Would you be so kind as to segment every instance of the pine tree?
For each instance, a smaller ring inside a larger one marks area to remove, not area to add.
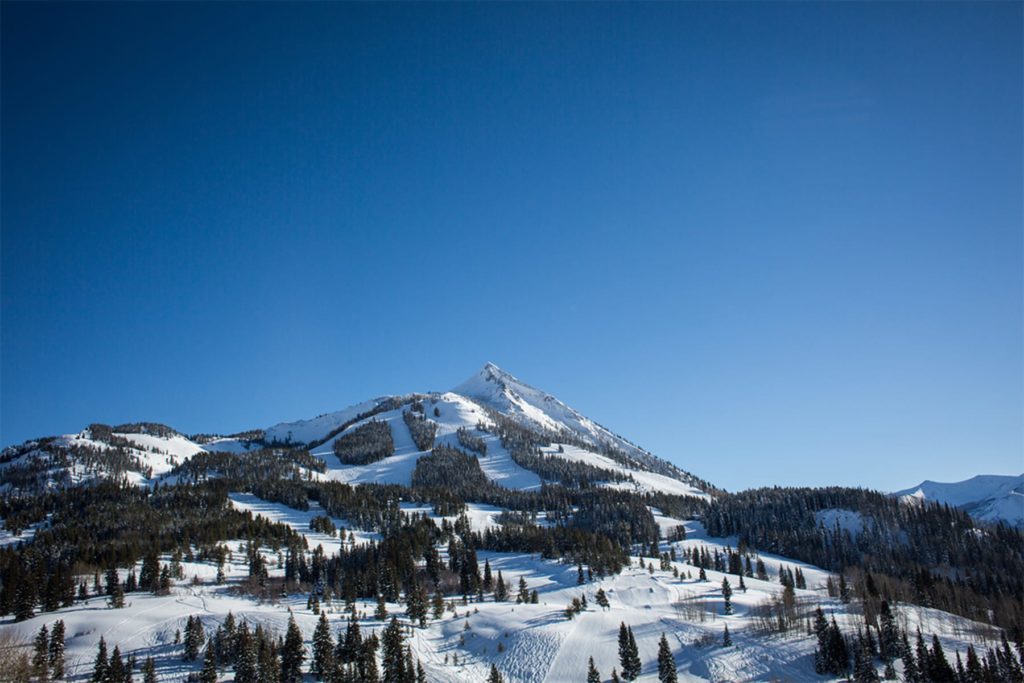
[[[491,568],[489,564],[489,560],[485,560],[485,565],[483,575],[483,581],[482,586],[484,591],[489,592],[493,589],[493,578]]]
[[[621,680],[615,668],[614,667],[611,675],[610,682],[611,683],[621,683]]]
[[[628,681],[634,680],[639,676],[641,669],[641,663],[639,657],[637,645],[631,628],[627,627],[624,622],[620,624],[619,641],[619,656],[622,669],[622,678]]]
[[[896,623],[895,617],[887,601],[882,601],[879,610],[879,649],[881,658],[885,663],[890,663],[900,654],[900,637],[899,628]]]
[[[45,623],[40,629],[35,639],[34,644],[32,662],[32,666],[33,674],[35,679],[44,683],[49,680],[50,676],[49,655],[49,633]]]
[[[48,647],[48,662],[52,678],[56,680],[64,679],[65,663],[65,623],[61,620],[57,620],[53,626]]]
[[[305,651],[302,634],[294,619],[294,615],[290,614],[285,638],[281,653],[281,683],[300,683],[302,679],[301,667],[305,657]]]
[[[595,600],[599,606],[603,609],[609,608],[609,602],[606,594],[601,587],[599,588],[595,596]]]
[[[864,638],[858,638],[857,647],[854,657],[854,680],[858,683],[877,683],[879,680],[868,646]]]
[[[217,669],[217,659],[215,649],[212,643],[207,645],[204,657],[203,667],[200,674],[200,683],[217,683],[218,672]]]
[[[528,603],[530,599],[529,589],[524,576],[521,575],[519,579],[517,600],[515,601],[518,603]]]
[[[382,657],[383,679],[384,683],[404,683],[405,677],[405,664],[403,648],[403,637],[401,627],[396,618],[392,617],[391,621],[384,630],[381,644],[382,648]]]
[[[107,675],[107,680],[111,683],[123,683],[126,673],[126,668],[120,652],[119,647],[115,645],[111,653]]]
[[[955,681],[955,673],[946,658],[942,647],[937,635],[933,634],[933,640],[932,647],[929,657],[929,665],[928,670],[931,680],[936,681]]]
[[[660,683],[677,683],[677,673],[675,661],[667,640],[663,632],[659,642],[658,659],[658,676]]]
[[[581,563],[578,563],[577,570],[577,585],[581,585],[585,583],[585,577],[582,565]]]
[[[425,593],[418,583],[414,582],[410,587],[406,595],[407,605],[406,612],[411,621],[419,624],[421,628],[426,627],[426,617],[427,609]]]
[[[332,634],[325,612],[321,612],[317,626],[314,632],[312,644],[313,656],[310,672],[319,680],[325,679],[330,673],[334,666],[334,646]]]
[[[237,653],[235,668],[235,683],[258,683],[258,656],[256,644],[249,630],[247,623],[243,621],[238,629],[236,649]]]
[[[495,602],[505,602],[508,598],[508,586],[505,582],[501,570],[499,570],[495,584],[494,593],[494,598]]]
[[[596,668],[592,655],[589,659],[588,668],[587,683],[601,683],[601,679],[600,674]]]
[[[494,663],[491,666],[490,674],[488,679],[488,683],[504,683],[504,679],[500,672]]]
[[[388,615],[385,599],[383,593],[377,595],[377,603],[374,618],[379,621],[384,621],[387,619]]]
[[[158,683],[158,680],[156,670],[155,661],[152,656],[148,656],[142,666],[143,683]],[[242,683],[236,674],[236,682]]]
[[[109,664],[106,644],[102,635],[98,644],[97,655],[94,664],[94,671],[91,679],[92,683],[104,683],[108,680],[109,668]]]
[[[183,659],[186,661],[195,661],[198,657],[201,650],[206,640],[205,633],[201,620],[197,617],[189,616],[186,622],[184,638],[184,652]]]
[[[436,620],[443,617],[445,609],[445,605],[444,598],[439,589],[434,594],[432,600],[432,606],[433,618]]]
[[[724,628],[723,635],[723,641],[722,643],[723,647],[731,647],[733,643],[729,629],[727,623]]]
[[[723,577],[722,586],[722,592],[724,600],[724,614],[729,615],[733,612],[731,600],[732,590],[727,577]]]

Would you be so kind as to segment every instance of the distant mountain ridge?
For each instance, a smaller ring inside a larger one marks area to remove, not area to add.
[[[907,501],[928,501],[946,504],[963,509],[977,519],[992,522],[1004,521],[1015,526],[1024,526],[1024,474],[1015,476],[1011,475],[979,475],[963,481],[946,483],[927,480],[916,486],[891,494]]]

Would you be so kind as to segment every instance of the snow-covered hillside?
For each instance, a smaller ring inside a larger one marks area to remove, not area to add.
[[[977,519],[992,522],[1003,521],[1016,526],[1024,526],[1024,474],[1017,476],[993,475],[980,475],[960,482],[944,483],[927,480],[916,486],[892,494],[908,502],[925,500],[946,504],[963,509]]]
[[[532,554],[481,552],[478,558],[512,585],[513,597],[509,601],[448,599],[443,616],[429,620],[426,628],[409,628],[407,642],[432,683],[485,683],[493,663],[509,683],[559,683],[584,679],[591,656],[604,681],[618,667],[618,626],[628,624],[635,635],[642,665],[640,683],[657,682],[658,642],[665,633],[681,681],[835,681],[813,673],[814,636],[800,626],[786,633],[762,633],[765,606],[781,599],[784,589],[778,578],[781,569],[801,569],[808,587],[795,590],[796,608],[804,616],[819,605],[845,630],[854,632],[863,621],[856,606],[828,596],[824,588],[830,573],[786,558],[762,553],[767,579],[745,578],[746,590],[740,589],[736,576],[708,569],[703,580],[698,567],[683,559],[687,550],[725,553],[736,548],[736,539],[709,538],[697,521],[671,519],[658,513],[658,523],[666,531],[682,526],[687,530],[685,541],[661,540],[662,552],[675,552],[680,559],[664,564],[639,556],[631,557],[631,566],[616,576],[580,579],[575,565],[546,561]],[[240,539],[227,543],[231,554],[225,567],[225,583],[216,584],[217,565],[210,561],[183,561],[183,577],[167,594],[129,593],[125,608],[109,609],[102,595],[16,623],[1,626],[30,640],[42,626],[64,620],[67,636],[67,680],[87,681],[92,673],[97,645],[101,637],[124,656],[154,657],[160,681],[182,682],[201,668],[201,662],[182,662],[182,645],[175,642],[190,617],[198,617],[210,634],[232,614],[236,624],[243,621],[283,636],[291,613],[302,631],[309,654],[318,618],[301,593],[264,601],[247,597],[239,588],[247,579],[245,542]],[[992,633],[985,626],[935,610],[901,604],[898,614],[902,628],[937,634],[947,655],[964,654],[968,645],[981,646]],[[308,529],[308,521],[321,510],[298,511],[245,494],[231,494],[234,506],[289,525],[305,536],[310,547],[335,553],[346,540]],[[381,632],[387,622],[374,618],[375,602],[360,599],[354,604],[365,636]],[[348,619],[343,599],[321,602],[333,635],[344,630]],[[494,525],[496,511],[473,506],[469,515],[475,528]],[[539,595],[536,604],[516,603],[514,594],[520,578]],[[278,552],[262,548],[272,578],[285,574]],[[585,598],[587,606],[570,620],[565,609],[576,598]],[[731,614],[724,605],[723,578],[732,582]],[[387,613],[404,616],[405,604],[388,602]],[[355,530],[356,544],[377,540],[377,536]],[[608,597],[608,608],[598,606],[599,589]],[[733,645],[722,645],[727,627]],[[345,519],[332,521],[349,532]],[[218,680],[234,680],[226,669]]]

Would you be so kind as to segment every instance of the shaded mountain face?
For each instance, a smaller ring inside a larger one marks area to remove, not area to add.
[[[892,495],[908,501],[928,501],[946,504],[963,509],[977,519],[992,522],[1003,521],[1015,526],[1024,527],[1024,474],[1016,476],[1006,475],[979,475],[963,481],[948,483],[936,482],[927,480],[916,486],[896,492]]]

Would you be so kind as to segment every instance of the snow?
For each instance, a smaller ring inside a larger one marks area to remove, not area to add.
[[[596,443],[607,442],[630,454],[650,455],[634,444],[604,428],[556,398],[521,381],[492,363],[486,363],[482,370],[455,388],[453,392],[468,397],[511,417],[519,417],[542,427],[556,432],[566,428]]]
[[[279,522],[287,524],[296,532],[305,537],[310,550],[322,545],[326,555],[330,556],[339,552],[343,545],[348,543],[346,539],[350,531],[356,538],[356,543],[363,543],[371,540],[380,541],[380,534],[354,529],[350,523],[343,519],[330,517],[339,531],[345,531],[345,538],[341,538],[341,533],[335,536],[311,530],[309,526],[311,519],[327,514],[317,502],[311,501],[308,511],[297,510],[279,503],[267,501],[251,494],[234,492],[228,495],[235,509],[251,512],[255,516],[261,516],[272,522]]]
[[[1016,476],[998,475],[979,475],[963,481],[950,483],[935,482],[926,480],[917,486],[897,492],[892,495],[908,502],[927,500],[962,508],[977,519],[993,522],[1001,520],[1017,526],[1024,526],[1024,474]]]
[[[377,398],[354,405],[339,411],[325,414],[312,419],[281,423],[265,429],[265,438],[268,443],[276,441],[306,444],[323,438],[332,431],[361,414],[367,412],[380,403],[384,398]]]
[[[495,578],[500,571],[515,595],[520,577],[539,595],[538,605],[490,602],[462,604],[459,598],[448,599],[457,609],[413,632],[408,644],[426,669],[429,680],[444,683],[485,682],[493,661],[509,683],[540,683],[582,680],[591,656],[605,680],[618,665],[617,640],[620,622],[632,626],[643,664],[641,683],[657,681],[656,654],[662,632],[668,638],[682,681],[821,681],[813,671],[814,638],[799,627],[785,635],[761,636],[753,631],[755,607],[783,590],[778,581],[745,580],[749,590],[742,592],[732,576],[734,614],[724,615],[721,585],[724,574],[708,570],[706,583],[697,579],[697,568],[681,562],[673,563],[683,577],[675,579],[670,571],[646,570],[647,559],[635,558],[621,574],[578,585],[576,567],[525,554],[480,551],[478,562],[489,561]],[[187,616],[198,616],[210,631],[228,615],[283,635],[291,609],[309,647],[318,616],[305,607],[306,595],[290,595],[271,602],[258,602],[234,590],[247,577],[242,540],[228,542],[232,557],[225,567],[226,585],[213,584],[216,568],[212,563],[184,562],[185,580],[177,582],[168,596],[129,593],[124,609],[110,610],[101,597],[18,623],[5,619],[0,626],[30,638],[44,625],[63,618],[67,627],[67,665],[70,681],[86,681],[100,636],[106,639],[109,650],[118,645],[124,655],[155,656],[160,681],[182,681],[202,664],[181,662],[181,645],[174,645],[175,632],[183,630]],[[986,627],[936,610],[899,605],[896,615],[911,631],[920,624],[924,633],[937,632],[948,655],[984,640]],[[796,591],[798,599],[811,608],[819,603],[849,633],[861,622],[855,606],[829,599],[822,588],[828,572],[781,557],[761,555],[774,579],[780,565],[802,568],[810,589]],[[321,510],[299,511],[246,494],[230,494],[234,506],[288,524],[307,537],[311,549],[321,544],[329,554],[340,547],[341,540],[308,530],[308,521]],[[660,528],[667,531],[682,523],[688,531],[686,540],[672,544],[679,551],[686,547],[729,548],[737,539],[710,538],[697,521],[673,519],[653,509]],[[468,514],[475,529],[494,524],[500,508],[472,504]],[[357,604],[364,636],[384,625],[372,619],[374,601],[360,600]],[[344,626],[344,604],[325,601],[322,605],[335,634]],[[589,607],[570,621],[564,615],[565,605],[585,594]],[[284,572],[275,553],[262,549],[274,577]],[[598,588],[605,590],[611,606],[604,611],[595,603]],[[722,631],[728,624],[735,646],[721,648]],[[430,508],[405,504],[403,511],[432,513]],[[404,615],[403,605],[388,604],[389,613]]]
[[[646,492],[659,491],[663,493],[711,499],[708,494],[679,480],[657,473],[628,468],[606,456],[571,445],[557,443],[541,449],[545,454],[591,465],[631,476],[634,482],[606,482],[606,487],[642,493]],[[563,449],[559,453],[559,445]]]
[[[864,522],[862,517],[858,512],[842,509],[824,509],[815,513],[816,522],[821,525],[827,530],[831,530],[837,527],[842,531],[849,532],[854,539],[864,528]]]
[[[348,483],[386,483],[410,485],[416,462],[430,451],[420,451],[413,441],[402,416],[407,407],[384,412],[356,423],[311,451],[313,455],[324,459],[328,467],[327,478]],[[341,465],[333,450],[334,441],[371,420],[385,422],[390,427],[395,448],[393,455],[373,463],[355,466]],[[449,393],[424,401],[427,417],[438,425],[435,444],[448,444],[459,448],[456,433],[459,428],[475,429],[479,421],[489,422],[482,408],[466,398]],[[483,436],[487,444],[487,455],[478,459],[482,470],[489,479],[506,488],[529,490],[541,488],[541,481],[537,475],[517,465],[495,436],[488,434]],[[435,408],[440,415],[434,415]]]

